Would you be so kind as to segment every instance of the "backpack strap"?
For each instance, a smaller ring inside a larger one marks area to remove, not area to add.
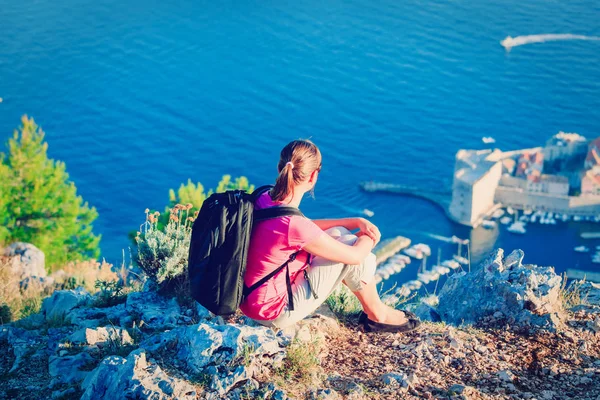
[[[261,221],[280,217],[293,215],[300,216],[304,217],[304,215],[298,208],[289,206],[276,206],[263,209],[254,210],[253,221]]]
[[[299,252],[298,251],[291,254],[286,262],[261,279],[251,286],[249,287],[244,286],[243,294],[245,298],[252,292],[265,283],[274,276],[278,273],[285,268],[287,268],[286,275],[286,284],[288,291],[288,300],[290,309],[293,310],[293,300],[292,295],[290,278],[289,271],[289,263],[294,261]]]
[[[258,198],[261,195],[267,191],[274,187],[274,185],[263,185],[253,191],[251,195],[252,197],[252,201],[255,202]]]

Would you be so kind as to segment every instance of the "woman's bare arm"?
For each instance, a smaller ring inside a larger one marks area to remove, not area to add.
[[[374,245],[373,239],[366,235],[359,236],[354,245],[347,245],[338,241],[327,234],[323,234],[317,239],[312,241],[304,247],[304,250],[314,255],[319,256],[337,262],[353,265],[359,264],[365,259],[372,249]]]
[[[333,227],[338,226],[342,226],[350,230],[354,230],[360,228],[360,218],[341,218],[339,219],[313,219],[312,221],[319,226],[322,230],[326,230]]]

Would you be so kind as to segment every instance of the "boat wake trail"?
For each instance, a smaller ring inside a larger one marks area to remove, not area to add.
[[[542,43],[550,41],[582,40],[595,41],[600,41],[600,37],[570,34],[541,34],[537,35],[530,35],[513,37],[509,36],[499,43],[507,50],[510,50],[511,48],[528,44],[537,43]]]
[[[453,239],[450,237],[445,237],[443,236],[430,233],[427,233],[427,236],[431,237],[431,238],[439,240],[444,242],[451,243],[453,242]]]

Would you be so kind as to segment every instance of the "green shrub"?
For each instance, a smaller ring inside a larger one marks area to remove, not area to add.
[[[17,241],[32,243],[44,252],[48,269],[52,271],[54,266],[77,259],[95,259],[100,255],[99,245],[100,237],[92,234],[92,223],[98,216],[96,209],[87,205],[77,193],[76,185],[71,182],[64,163],[48,158],[47,151],[48,145],[44,140],[45,133],[35,123],[33,119],[23,116],[21,125],[8,142],[8,156],[0,153],[0,243],[11,243]]]
[[[194,217],[189,215],[190,205],[185,206],[178,204],[170,212],[170,219],[162,231],[158,226],[158,212],[151,213],[146,209],[146,220],[136,238],[138,250],[134,260],[148,278],[152,280],[158,287],[160,291],[171,292],[173,285],[187,278],[187,261],[191,232],[191,227]]]
[[[145,274],[158,288],[163,294],[176,294],[180,304],[194,303],[188,294],[187,263],[192,225],[204,201],[209,196],[215,192],[219,193],[229,190],[245,190],[252,193],[254,186],[249,184],[247,178],[243,177],[232,179],[230,175],[224,175],[214,191],[210,190],[205,193],[204,188],[200,183],[194,184],[190,179],[186,184],[182,184],[176,193],[172,188],[169,192],[169,205],[164,212],[146,210],[146,220],[135,235],[135,241],[137,245],[137,253],[134,257],[136,263]]]

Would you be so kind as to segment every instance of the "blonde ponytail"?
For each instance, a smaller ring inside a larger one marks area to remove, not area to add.
[[[269,192],[273,201],[283,201],[289,196],[294,194],[294,189],[296,185],[308,178],[312,172],[320,168],[321,162],[321,154],[316,145],[309,140],[296,140],[291,142],[282,149],[278,166],[279,173],[274,188]]]

